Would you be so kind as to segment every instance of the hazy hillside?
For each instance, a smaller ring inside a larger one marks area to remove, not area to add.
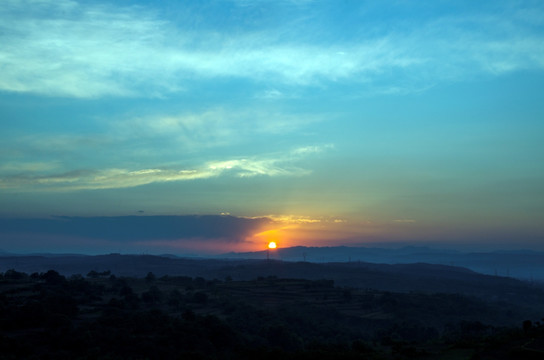
[[[416,246],[409,246],[398,248],[354,247],[339,246],[335,247],[308,247],[299,246],[288,248],[283,248],[275,250],[269,255],[273,258],[288,261],[333,262],[354,262],[359,261],[375,263],[396,264],[416,263],[420,262],[465,267],[478,272],[491,275],[508,276],[530,280],[544,280],[544,253],[527,250],[482,252],[465,252]],[[267,257],[266,251],[259,252],[239,253],[230,253],[222,255],[222,257],[245,259],[263,259]]]
[[[531,304],[540,300],[544,303],[544,293],[540,287],[531,282],[526,282],[506,277],[483,275],[464,268],[451,266],[419,263],[413,264],[380,264],[360,262],[328,263],[294,262],[272,260],[198,259],[187,259],[146,255],[127,255],[112,254],[96,256],[68,255],[64,256],[20,256],[0,257],[0,271],[12,269],[29,273],[38,273],[53,269],[64,275],[81,274],[85,275],[90,271],[110,271],[118,276],[144,277],[149,271],[157,275],[202,277],[206,279],[223,279],[228,277],[237,280],[250,280],[260,277],[276,276],[282,278],[295,278],[312,280],[327,279],[334,280],[335,285],[391,291],[409,292],[411,291],[453,293],[460,293],[497,300],[503,300]]]

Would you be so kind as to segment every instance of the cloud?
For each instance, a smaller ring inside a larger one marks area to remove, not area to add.
[[[0,136],[2,140],[0,147],[2,151],[0,157],[6,153],[13,167],[22,166],[21,163],[15,163],[11,159],[23,157],[28,154],[32,154],[33,159],[53,154],[55,155],[55,160],[46,161],[42,161],[42,166],[46,164],[52,167],[58,167],[61,160],[61,155],[66,155],[82,149],[86,151],[96,151],[112,144],[117,140],[110,135],[99,133],[89,133],[84,135],[66,132],[67,133],[39,133],[17,136]]]
[[[75,170],[62,173],[36,175],[31,172],[0,177],[0,189],[22,191],[68,191],[125,188],[134,187],[154,183],[195,180],[229,175],[235,177],[272,176],[299,176],[307,174],[311,171],[296,166],[296,162],[304,158],[309,153],[319,153],[329,146],[320,147],[314,146],[311,151],[298,149],[289,152],[271,154],[261,157],[242,158],[219,161],[211,161],[193,169],[151,168],[132,170],[116,168],[99,170]]]
[[[6,174],[7,173],[36,172],[41,172],[54,170],[59,168],[58,162],[16,162],[13,161],[0,164],[0,174],[2,173]]]
[[[201,242],[218,241],[236,243],[240,243],[264,225],[269,223],[270,219],[262,218],[253,219],[221,215],[186,215],[184,216],[128,216],[106,217],[58,217],[42,219],[30,218],[0,218],[0,246],[5,249],[10,246],[9,239],[15,237],[29,238],[36,237],[46,238],[54,236],[76,239],[87,239],[106,240],[116,242],[168,241],[197,240]]]
[[[275,100],[277,100],[285,98],[286,96],[284,93],[279,90],[275,89],[269,89],[256,94],[255,97],[256,99]]]
[[[430,44],[434,47],[433,52],[437,58],[448,59],[441,67],[435,60],[429,64],[443,71],[449,71],[451,76],[462,78],[481,72],[491,74],[501,74],[524,69],[544,69],[544,48],[543,44],[544,36],[541,32],[534,32],[532,23],[516,14],[519,10],[506,8],[504,12],[511,11],[515,13],[510,16],[496,15],[483,15],[459,17],[445,17],[429,23],[421,35],[430,35]],[[540,8],[534,8],[535,14],[540,14],[540,25],[544,25],[544,11]],[[428,57],[432,59],[430,51]],[[441,76],[446,77],[446,73]]]
[[[257,135],[281,135],[294,132],[302,128],[321,121],[325,118],[321,115],[301,114],[290,114],[269,109],[261,109],[257,110],[249,109],[227,109],[219,107],[200,112],[187,112],[164,115],[155,115],[143,117],[132,117],[128,119],[118,121],[109,126],[117,140],[148,139],[167,139],[176,143],[176,147],[181,147],[193,151],[199,149],[251,141]]]
[[[416,220],[410,219],[396,219],[392,221],[395,223],[406,224],[416,223]]]
[[[331,145],[322,145],[310,150],[303,147],[288,151],[270,152],[278,146],[273,137],[294,132],[323,120],[323,115],[291,114],[269,110],[228,110],[221,107],[199,112],[190,112],[126,118],[121,120],[113,119],[93,120],[93,131],[83,134],[70,132],[54,133],[39,133],[16,136],[0,136],[0,189],[16,188],[70,185],[70,190],[130,187],[156,182],[162,182],[201,179],[218,176],[228,169],[232,175],[245,177],[259,175],[269,176],[301,174],[308,173],[293,163],[299,158],[328,149]],[[242,144],[253,151],[244,156],[229,156],[225,154],[219,158],[208,153],[210,149],[235,148]],[[262,155],[255,154],[257,148]]]
[[[314,217],[305,215],[281,214],[270,214],[265,216],[255,217],[246,217],[252,219],[265,218],[270,219],[271,223],[275,225],[297,225],[320,224],[344,224],[348,222],[347,220],[335,217],[329,216]]]
[[[281,30],[292,35],[286,41],[274,27],[250,31],[224,32],[210,23],[198,30],[182,23],[175,24],[161,18],[159,12],[140,6],[119,6],[63,0],[47,1],[13,1],[5,0],[0,11],[1,32],[0,65],[0,89],[5,91],[85,98],[109,96],[161,96],[190,89],[193,82],[221,78],[246,79],[263,85],[278,84],[300,87],[313,87],[331,83],[360,83],[388,92],[392,89],[424,89],[437,82],[470,78],[476,74],[501,74],[523,69],[544,69],[544,39],[541,33],[533,30],[534,24],[542,25],[542,9],[505,9],[511,16],[445,16],[394,32],[386,22],[376,31],[366,35],[363,28],[353,30],[359,36],[343,41],[321,41],[301,36],[303,25]],[[268,96],[278,96],[273,92],[268,92]]]

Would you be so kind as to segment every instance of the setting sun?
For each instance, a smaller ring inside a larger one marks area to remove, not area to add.
[[[269,242],[268,247],[270,249],[275,249],[277,246],[276,242]]]

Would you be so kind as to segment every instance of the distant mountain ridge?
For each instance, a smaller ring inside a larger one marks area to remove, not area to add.
[[[482,274],[507,277],[544,282],[544,252],[528,250],[504,250],[489,252],[464,252],[456,250],[438,249],[420,246],[409,246],[397,248],[357,247],[340,246],[334,247],[311,247],[298,246],[294,247],[283,248],[267,251],[236,253],[232,252],[214,256],[201,257],[194,255],[181,256],[167,253],[159,256],[166,261],[173,261],[177,259],[196,260],[211,259],[220,263],[231,263],[235,260],[264,260],[268,258],[288,262],[328,263],[355,263],[359,262],[373,264],[411,264],[422,263],[466,268]],[[26,263],[22,258],[31,256],[35,259],[43,259],[38,262],[61,265],[64,258],[79,258],[82,264],[86,262],[83,258],[93,258],[92,256],[77,254],[44,254],[18,255],[0,251],[0,258],[13,260],[12,264]],[[122,254],[109,254],[111,259]],[[101,257],[97,256],[93,261]]]
[[[480,274],[465,268],[436,264],[417,263],[411,264],[380,264],[357,261],[320,263],[270,260],[232,259],[197,259],[177,258],[149,255],[131,255],[111,254],[92,256],[71,255],[63,256],[0,256],[0,273],[12,269],[30,274],[35,273],[44,273],[52,269],[64,275],[80,274],[86,276],[90,271],[103,272],[108,271],[115,276],[144,278],[151,271],[156,277],[171,276],[201,277],[208,280],[219,279],[228,279],[248,281],[271,278],[318,280],[333,281],[336,286],[364,289],[374,289],[382,291],[462,294],[481,298],[490,301],[503,301],[532,307],[536,304],[541,305],[544,300],[544,285],[505,277]]]
[[[338,246],[334,247],[313,247],[295,246],[297,247],[281,248],[269,252],[268,256],[273,259],[277,259],[285,261],[304,261],[321,263],[328,262],[354,262],[359,261],[372,263],[393,264],[426,263],[464,267],[483,274],[505,276],[528,280],[544,281],[544,253],[530,250],[504,250],[489,252],[464,252],[456,250],[436,249],[420,246],[409,246],[397,248],[357,247]],[[246,259],[263,259],[267,257],[267,250],[258,252],[230,253],[224,254],[218,257]]]

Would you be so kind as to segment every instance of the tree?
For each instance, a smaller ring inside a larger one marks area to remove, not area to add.
[[[163,294],[162,293],[157,286],[154,285],[150,287],[148,291],[144,292],[141,294],[142,300],[146,303],[150,305],[155,305],[159,303],[160,303]]]
[[[531,320],[525,320],[522,325],[524,332],[527,333],[533,328],[533,324]]]
[[[151,272],[148,272],[148,273],[145,278],[146,282],[150,283],[155,281],[156,280],[156,276]]]
[[[3,276],[5,280],[18,280],[27,278],[28,276],[27,274],[23,272],[19,272],[13,269],[10,269],[6,271]]]
[[[58,272],[54,270],[50,270],[43,274],[41,279],[45,280],[46,283],[50,285],[60,285],[66,282],[66,278],[58,273]]]
[[[92,278],[97,278],[99,277],[99,273],[97,271],[93,270],[91,270],[88,274],[87,272],[87,277]]]
[[[174,308],[175,309],[179,309],[182,303],[183,297],[181,293],[178,289],[174,289],[169,293],[168,298],[168,305]]]
[[[195,292],[193,296],[193,300],[195,303],[202,304],[206,304],[208,300],[208,296],[206,293],[202,292],[198,291],[200,292]]]

